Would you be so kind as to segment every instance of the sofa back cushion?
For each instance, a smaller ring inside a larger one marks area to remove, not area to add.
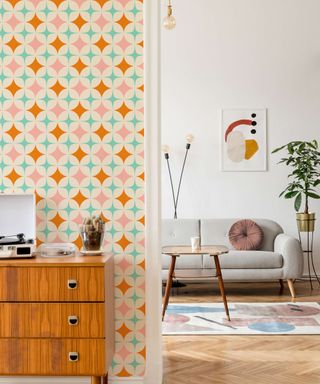
[[[239,218],[230,218],[226,219],[203,219],[200,221],[201,245],[225,245],[230,249],[234,249],[229,240],[229,230],[233,224],[240,220]],[[263,231],[264,237],[262,244],[260,248],[261,251],[274,251],[274,241],[277,235],[284,232],[280,225],[275,222],[271,220],[265,219],[251,219],[255,222],[260,226]]]
[[[162,246],[186,245],[191,246],[190,238],[193,237],[200,236],[200,219],[162,219]]]
[[[182,245],[191,246],[190,237],[200,236],[200,219],[162,219],[162,246],[169,246]],[[176,264],[176,270],[181,269],[201,269],[203,265],[203,255],[187,255],[189,256],[178,257]],[[162,269],[168,269],[171,261],[171,257],[167,255],[162,255]]]

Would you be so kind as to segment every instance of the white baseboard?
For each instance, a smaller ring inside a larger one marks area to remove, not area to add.
[[[89,377],[0,377],[0,384],[38,384],[36,383],[43,384],[90,384],[91,382]],[[125,378],[109,377],[109,384],[144,384],[144,377],[133,377]]]

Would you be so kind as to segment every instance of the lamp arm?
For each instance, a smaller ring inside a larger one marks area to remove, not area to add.
[[[165,156],[167,163],[168,170],[170,182],[172,194],[174,207],[174,217],[175,219],[177,215],[176,210],[176,204],[174,188],[173,183],[171,171],[169,160],[169,156]]]
[[[177,192],[177,196],[175,204],[175,218],[177,218],[177,210],[179,198],[181,185],[184,172],[186,162],[188,154],[190,148],[190,144],[187,144],[186,149],[186,151],[182,167],[179,183]]]

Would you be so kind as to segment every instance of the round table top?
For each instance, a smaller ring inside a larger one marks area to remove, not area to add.
[[[220,245],[209,245],[205,246],[201,246],[200,248],[194,250],[189,246],[166,246],[162,247],[162,252],[163,254],[172,255],[198,255],[207,254],[213,256],[224,254],[229,252],[228,248],[224,246]]]

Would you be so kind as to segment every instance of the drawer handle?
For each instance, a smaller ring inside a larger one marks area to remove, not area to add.
[[[69,352],[69,361],[73,362],[77,362],[79,360],[79,356],[78,352]]]
[[[78,317],[76,316],[68,316],[68,324],[74,326],[74,325],[78,325],[79,321]]]
[[[78,284],[77,281],[78,280],[70,279],[69,279],[67,283],[68,289],[76,289]]]

